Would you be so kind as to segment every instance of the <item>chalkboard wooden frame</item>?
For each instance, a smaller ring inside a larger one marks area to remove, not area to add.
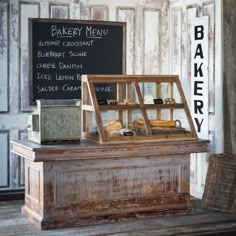
[[[81,27],[83,33],[82,27],[94,27],[90,32],[94,29],[98,28],[98,32],[104,30],[107,26],[107,32],[115,32],[116,36],[118,32],[120,41],[118,42],[119,48],[115,51],[118,51],[118,62],[119,66],[113,70],[116,72],[111,72],[111,68],[107,68],[108,71],[103,70],[101,73],[94,72],[87,69],[85,73],[82,72],[81,74],[126,74],[126,22],[95,21],[89,20],[78,20],[58,19],[36,18],[30,18],[28,22],[29,22],[29,99],[30,105],[36,104],[36,99],[72,99],[65,96],[63,97],[54,98],[50,92],[42,92],[39,97],[35,95],[35,86],[39,85],[35,81],[43,78],[43,83],[47,83],[49,80],[54,81],[51,77],[49,78],[50,73],[47,73],[49,70],[54,70],[55,64],[53,60],[48,63],[38,63],[35,55],[37,54],[37,59],[39,56],[39,51],[40,50],[36,51],[39,47],[40,38],[42,37],[42,42],[46,42],[45,39],[45,35],[43,32],[39,33],[33,33],[38,32],[36,27],[42,25],[46,26],[57,25],[66,27],[70,26],[73,28],[77,27],[78,31],[67,31],[68,34],[75,34],[79,32],[79,27]],[[41,74],[36,78],[34,74],[38,69],[36,69],[36,63],[41,67],[45,65],[51,68],[41,68],[46,74],[41,77],[40,78]],[[103,54],[111,52],[110,48],[103,47],[103,50],[109,50]],[[107,43],[110,40],[116,40],[110,34]],[[34,34],[38,35],[37,36],[37,40],[34,41],[34,37],[36,37]],[[101,62],[104,58],[104,55],[101,55]],[[96,46],[92,49],[97,52]],[[59,38],[55,38],[55,43],[57,39],[61,43]],[[55,71],[51,71],[54,73],[59,71],[55,69]],[[52,48],[49,44],[48,49]],[[54,82],[56,86],[58,81]],[[103,39],[99,41],[94,41],[97,42],[101,42]],[[52,35],[52,29],[51,33],[50,38]],[[79,41],[82,38],[78,38]],[[110,41],[110,45],[111,43],[114,41]],[[38,43],[38,46],[34,45]],[[57,32],[62,32],[61,30]],[[81,82],[79,80],[78,84]],[[80,98],[79,96],[75,98]],[[91,60],[90,58],[87,60]],[[82,62],[81,67],[82,69]],[[93,51],[90,52],[93,53]]]

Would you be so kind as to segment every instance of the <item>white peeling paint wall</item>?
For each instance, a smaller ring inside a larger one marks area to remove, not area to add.
[[[168,0],[162,0],[158,1],[122,0],[119,1],[111,0],[26,0],[2,0],[0,3],[0,71],[1,75],[0,84],[0,169],[0,191],[18,189],[24,187],[24,165],[23,160],[11,153],[10,140],[27,138],[27,124],[29,115],[33,108],[29,104],[29,83],[28,79],[29,75],[28,42],[28,18],[35,18],[87,19],[117,21],[123,21],[127,22],[127,45],[126,72],[129,74],[150,74],[167,72],[168,38]]]
[[[223,151],[222,141],[223,139],[223,131],[222,126],[223,122],[222,115],[222,103],[223,99],[222,92],[222,72],[223,70],[221,61],[222,55],[222,40],[221,31],[222,17],[221,13],[222,5],[222,0],[198,0],[180,0],[178,1],[170,1],[170,58],[169,62],[170,68],[170,73],[176,74],[180,74],[181,81],[187,100],[189,107],[191,102],[191,23],[193,18],[197,17],[208,16],[209,18],[209,39],[208,43],[209,47],[208,58],[208,97],[209,101],[208,108],[208,114],[205,114],[205,118],[208,119],[210,129],[204,132],[208,132],[210,142],[210,152],[215,153],[219,153]],[[201,198],[203,192],[208,164],[209,154],[192,154],[191,161],[191,194],[197,197]]]
[[[189,33],[191,18],[203,15],[209,15],[210,21],[209,60],[210,84],[209,93],[209,110],[209,135],[212,142],[212,146],[215,151],[221,150],[220,138],[221,132],[220,128],[216,126],[221,120],[217,114],[221,111],[219,107],[220,95],[216,97],[216,92],[219,92],[221,88],[219,68],[215,66],[215,61],[219,62],[219,39],[215,36],[220,35],[220,29],[216,28],[220,5],[217,0],[208,1],[198,0],[179,0],[173,1],[163,0],[50,0],[1,0],[0,6],[0,122],[0,191],[24,188],[24,181],[23,160],[11,153],[10,140],[27,138],[27,120],[32,108],[29,104],[29,95],[28,70],[29,66],[28,55],[28,18],[34,17],[47,18],[84,19],[118,21],[123,21],[127,23],[126,74],[179,74],[188,102],[190,93],[189,89],[191,84],[190,77],[190,40]],[[192,182],[196,193],[201,193],[207,167],[206,163],[207,154],[201,158],[193,157],[191,167]]]

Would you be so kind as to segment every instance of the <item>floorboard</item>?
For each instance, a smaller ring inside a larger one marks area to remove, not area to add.
[[[192,203],[194,208],[191,214],[187,215],[158,217],[145,219],[140,218],[129,220],[116,221],[106,224],[83,227],[65,229],[41,231],[31,224],[28,220],[21,216],[21,208],[23,205],[23,201],[0,201],[0,236],[30,236],[34,235],[45,236],[66,236],[70,235],[77,236],[98,236],[102,235],[123,236],[177,236],[186,236],[184,235],[193,236],[201,235],[212,236],[236,236],[236,214],[225,213],[211,210],[203,209],[201,206],[201,201],[193,198]]]

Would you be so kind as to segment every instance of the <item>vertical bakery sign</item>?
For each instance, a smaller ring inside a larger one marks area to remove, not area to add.
[[[208,139],[209,121],[209,112],[208,105],[209,101],[208,88],[208,55],[209,51],[208,40],[208,26],[209,20],[208,16],[203,16],[205,17],[196,18],[192,20],[191,35],[191,111],[194,124],[199,138]]]

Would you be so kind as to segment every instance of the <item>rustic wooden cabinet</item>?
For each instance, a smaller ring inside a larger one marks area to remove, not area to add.
[[[22,209],[22,214],[41,229],[49,229],[65,227],[70,227],[109,222],[119,219],[128,219],[134,217],[147,217],[166,214],[185,214],[191,211],[189,186],[190,180],[190,153],[207,152],[207,141],[202,140],[174,141],[161,141],[157,144],[157,142],[109,144],[100,144],[90,141],[82,140],[80,144],[48,145],[42,145],[27,141],[12,141],[13,153],[25,158],[25,203]]]
[[[144,217],[167,214],[185,214],[191,212],[190,197],[190,153],[208,152],[207,140],[198,140],[181,86],[177,76],[159,76],[89,75],[82,78],[82,121],[83,137],[79,144],[48,145],[42,145],[27,141],[12,141],[13,152],[19,156],[25,158],[25,204],[22,209],[22,214],[41,229],[47,229],[95,224],[139,216]],[[101,97],[100,91],[105,85],[107,94]]]
[[[142,142],[148,142],[182,140],[196,140],[197,136],[179,78],[175,75],[161,75],[157,76],[145,75],[82,75],[82,114],[83,119],[82,126],[82,131],[83,138],[101,143],[119,143]],[[100,98],[101,93],[97,92],[102,90],[103,85],[103,91],[107,92],[111,91],[108,99]]]

